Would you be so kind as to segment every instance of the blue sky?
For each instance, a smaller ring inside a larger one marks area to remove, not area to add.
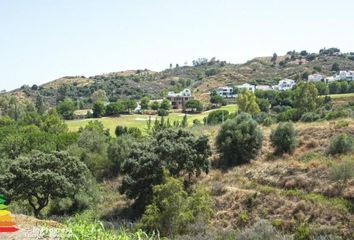
[[[25,84],[40,84],[66,75],[92,75],[130,69],[147,68],[153,70],[161,70],[169,67],[170,63],[182,65],[199,57],[216,58],[234,63],[241,63],[254,57],[270,55],[275,51],[279,55],[291,50],[302,50],[317,51],[323,47],[337,47],[344,51],[354,51],[354,1],[299,0],[295,1],[273,0],[251,0],[245,1],[233,0],[143,0],[59,0],[0,0],[0,88],[9,90]]]

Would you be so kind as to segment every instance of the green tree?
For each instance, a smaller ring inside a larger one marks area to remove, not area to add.
[[[329,94],[329,89],[326,83],[319,81],[321,82],[316,82],[314,83],[316,87],[319,94],[320,95],[325,95]]]
[[[74,103],[71,99],[67,98],[65,99],[57,105],[57,110],[60,115],[65,119],[68,120],[73,119],[74,115],[74,110],[75,112],[76,107]]]
[[[244,112],[251,114],[257,113],[261,111],[260,110],[259,107],[257,103],[255,94],[250,91],[248,91],[244,89],[239,93],[237,98],[237,102],[239,109],[239,111]]]
[[[99,101],[100,102],[107,102],[108,100],[107,96],[105,91],[101,89],[100,89],[96,91],[92,94],[91,99],[92,103],[95,103]]]
[[[137,104],[135,100],[131,99],[124,99],[126,100],[122,100],[121,103],[123,104],[125,111],[129,113],[134,110],[137,106]]]
[[[204,136],[197,137],[188,131],[181,129],[176,130],[172,129],[166,129],[159,132],[155,135],[155,141],[153,141],[153,147],[154,151],[172,175],[177,176],[186,174],[190,177],[194,175],[198,177],[203,172],[209,173],[209,158],[211,154],[210,146],[208,142],[208,138]]]
[[[187,109],[191,109],[193,113],[195,111],[197,112],[201,112],[203,110],[203,106],[201,102],[197,100],[190,100],[186,102],[185,107]]]
[[[188,121],[186,113],[183,117],[182,121],[181,122],[181,126],[182,128],[186,128],[188,125]]]
[[[259,107],[260,111],[268,113],[266,112],[269,112],[270,108],[270,103],[268,99],[261,98],[257,98],[256,100],[257,104]]]
[[[336,81],[328,84],[329,89],[329,93],[332,94],[336,94],[341,93],[341,86],[339,82]]]
[[[153,199],[151,204],[146,207],[146,210],[141,220],[141,226],[149,231],[159,231],[164,236],[174,236],[178,234],[182,234],[187,233],[188,226],[197,222],[207,225],[212,215],[212,199],[204,189],[200,187],[197,188],[195,193],[190,195],[184,190],[182,181],[171,177],[165,177],[164,183],[153,187]]]
[[[93,106],[92,112],[93,110],[93,115],[95,118],[99,118],[105,115],[106,108],[105,107],[104,103],[99,101],[97,101]]]
[[[37,112],[41,115],[43,115],[45,113],[46,109],[44,102],[43,96],[39,94],[38,94],[36,98],[35,107],[36,105]]]
[[[159,102],[155,101],[151,103],[151,109],[157,111],[158,110],[160,106]]]
[[[89,172],[86,166],[78,159],[70,156],[65,152],[55,152],[51,154],[47,154],[39,152],[34,152],[28,156],[20,158],[12,163],[9,168],[8,173],[0,178],[1,186],[3,186],[9,190],[9,196],[15,200],[27,200],[29,204],[32,208],[35,216],[39,218],[41,210],[47,206],[52,198],[57,198],[74,197],[85,184],[89,176]]]
[[[124,107],[121,103],[117,102],[115,103],[111,103],[107,105],[105,113],[108,116],[119,116],[121,112],[122,114],[124,111]]]
[[[246,113],[241,113],[234,119],[230,119],[225,122],[221,127],[216,138],[216,143],[217,151],[220,153],[222,165],[227,167],[240,164],[247,163],[258,155],[260,148],[261,150],[262,142],[263,138],[261,129],[258,126],[256,121],[252,119],[250,115]]]
[[[161,102],[160,106],[160,110],[161,109],[168,111],[171,109],[171,104],[169,100],[165,99]]]
[[[210,112],[207,117],[204,118],[204,123],[208,125],[211,125],[225,122],[230,116],[228,111],[226,110],[216,110],[211,112]]]
[[[154,151],[152,151],[149,143],[145,142],[140,143],[134,142],[131,148],[131,152],[129,158],[126,159],[121,166],[121,173],[125,174],[123,178],[121,186],[119,188],[120,193],[124,194],[130,199],[134,199],[133,208],[137,214],[142,213],[146,205],[150,203],[152,198],[152,190],[153,186],[161,183],[163,179],[163,171],[162,162]]]
[[[302,83],[297,84],[294,90],[293,91],[293,100],[294,106],[298,109],[303,112],[309,112],[315,110],[318,104],[318,91],[315,85],[312,83],[300,82]]]
[[[334,63],[332,66],[331,71],[339,72],[340,70],[339,64],[338,63]]]
[[[147,110],[149,107],[150,98],[146,96],[142,98],[140,102],[141,108],[143,110]]]
[[[340,154],[350,153],[353,152],[354,146],[354,141],[353,137],[347,134],[344,133],[333,136],[331,139],[330,144],[328,148],[328,153],[333,155]]]
[[[279,123],[279,124],[275,130],[272,130],[270,137],[271,142],[273,147],[275,147],[275,153],[278,154],[288,153],[291,154],[294,152],[296,145],[296,132],[294,127],[292,123],[291,122],[287,122],[285,123]]]
[[[131,149],[134,144],[133,143],[137,141],[136,139],[129,135],[124,135],[116,138],[109,146],[107,152],[109,160],[113,163],[113,170],[115,175],[119,174],[121,167],[123,164],[125,160],[127,160],[130,155],[132,149]]]
[[[211,94],[210,99],[210,103],[218,105],[225,105],[226,103],[225,99],[224,98],[220,96],[215,93],[213,94]]]

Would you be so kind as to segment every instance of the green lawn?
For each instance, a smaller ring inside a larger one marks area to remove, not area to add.
[[[92,119],[74,120],[66,121],[70,131],[77,131],[80,127],[84,127],[89,121],[97,120],[103,123],[104,127],[110,129],[111,134],[114,135],[115,128],[119,125],[130,127],[137,127],[143,130],[145,130],[147,126],[146,122],[149,118],[149,115],[139,114],[134,114],[130,115],[123,115],[119,117],[106,117],[98,119]],[[204,117],[208,115],[212,111],[216,110],[211,110],[198,114],[187,114],[188,120],[188,124],[191,125],[194,119],[198,119],[202,122]],[[172,124],[176,120],[181,121],[184,115],[183,113],[170,113],[165,119],[169,118]],[[228,110],[231,113],[236,111],[236,107],[235,103],[230,105],[224,106],[218,109]],[[154,115],[150,119],[161,118]]]
[[[332,98],[343,98],[354,97],[354,93],[348,93],[346,94],[330,94],[329,96]]]

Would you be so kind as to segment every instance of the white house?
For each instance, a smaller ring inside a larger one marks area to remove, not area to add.
[[[265,91],[269,90],[273,90],[272,86],[268,85],[256,85],[256,90],[261,90]]]
[[[226,98],[230,98],[234,97],[233,90],[233,89],[234,88],[225,86],[223,87],[219,87],[217,90],[217,94],[222,97]]]
[[[325,82],[328,83],[341,80],[340,76],[339,75],[336,75],[328,77],[325,78]]]
[[[317,74],[312,74],[308,76],[308,81],[314,81],[312,82],[320,81],[324,79],[323,76],[323,75],[316,73]]]
[[[294,80],[290,79],[283,79],[282,81],[281,79],[276,87],[276,89],[281,91],[288,90],[292,89],[296,84],[296,82]]]
[[[256,87],[257,86],[247,83],[245,83],[241,85],[237,85],[236,88],[240,89],[238,90],[244,89],[248,89],[246,90],[254,92]]]
[[[354,79],[354,71],[341,71],[340,70],[339,75],[340,80],[342,80],[353,81]]]

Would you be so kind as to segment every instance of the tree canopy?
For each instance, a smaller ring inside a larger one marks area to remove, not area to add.
[[[70,156],[65,152],[55,152],[48,154],[40,152],[34,152],[27,156],[21,157],[11,164],[6,174],[0,178],[0,186],[4,187],[10,191],[7,195],[12,197],[12,199],[27,200],[29,204],[32,208],[35,216],[39,217],[42,209],[48,205],[50,200],[57,197],[63,198],[66,197],[74,197],[85,184],[89,176],[89,172],[86,166],[78,159]]]

